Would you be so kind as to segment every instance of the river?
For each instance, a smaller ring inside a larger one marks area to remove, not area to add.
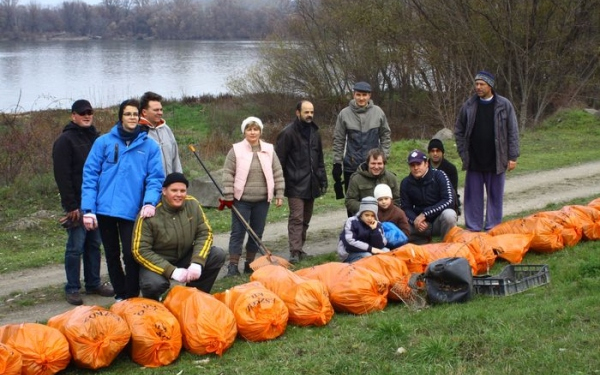
[[[166,98],[178,99],[186,96],[215,95],[228,92],[226,84],[229,77],[242,75],[258,60],[262,42],[250,41],[167,41],[138,40],[125,41],[84,40],[80,41],[15,42],[0,42],[0,71],[2,78],[0,89],[0,112],[19,112],[49,109],[68,109],[73,101],[82,98],[88,99],[94,107],[105,107],[115,105],[127,98],[140,96],[146,91],[154,91]]]

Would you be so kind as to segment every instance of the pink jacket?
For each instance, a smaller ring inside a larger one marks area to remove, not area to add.
[[[236,169],[234,183],[234,198],[240,200],[243,193],[253,156],[252,147],[245,138],[243,141],[233,144],[233,148],[236,159]],[[271,203],[274,193],[274,187],[273,166],[274,148],[272,144],[259,140],[260,144],[260,150],[257,154],[267,183],[267,201]]]

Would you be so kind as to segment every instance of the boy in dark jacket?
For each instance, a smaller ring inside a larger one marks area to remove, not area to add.
[[[359,212],[354,216],[348,218],[340,235],[340,239],[338,245],[338,254],[345,263],[352,263],[358,260],[376,254],[380,254],[389,250],[385,249],[386,242],[381,224],[377,218],[378,207],[377,200],[373,197],[366,197],[361,200]]]

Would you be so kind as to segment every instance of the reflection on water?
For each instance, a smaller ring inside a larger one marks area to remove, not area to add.
[[[146,91],[154,91],[168,98],[225,93],[227,77],[242,73],[258,60],[261,42],[247,41],[210,42],[204,41],[111,41],[89,40],[85,41],[29,42],[0,42],[0,71],[2,78],[0,89],[0,112],[37,110],[51,108],[69,108],[73,101],[80,98],[89,99],[95,107],[113,106],[130,97],[138,97]]]

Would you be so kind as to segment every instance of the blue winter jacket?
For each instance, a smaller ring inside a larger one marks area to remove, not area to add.
[[[159,145],[145,132],[141,132],[128,146],[120,136],[117,129],[121,123],[117,123],[110,132],[98,138],[92,147],[84,166],[81,209],[85,213],[89,212],[134,221],[139,211],[144,204],[151,204],[155,206],[160,200],[163,181],[165,177]]]

